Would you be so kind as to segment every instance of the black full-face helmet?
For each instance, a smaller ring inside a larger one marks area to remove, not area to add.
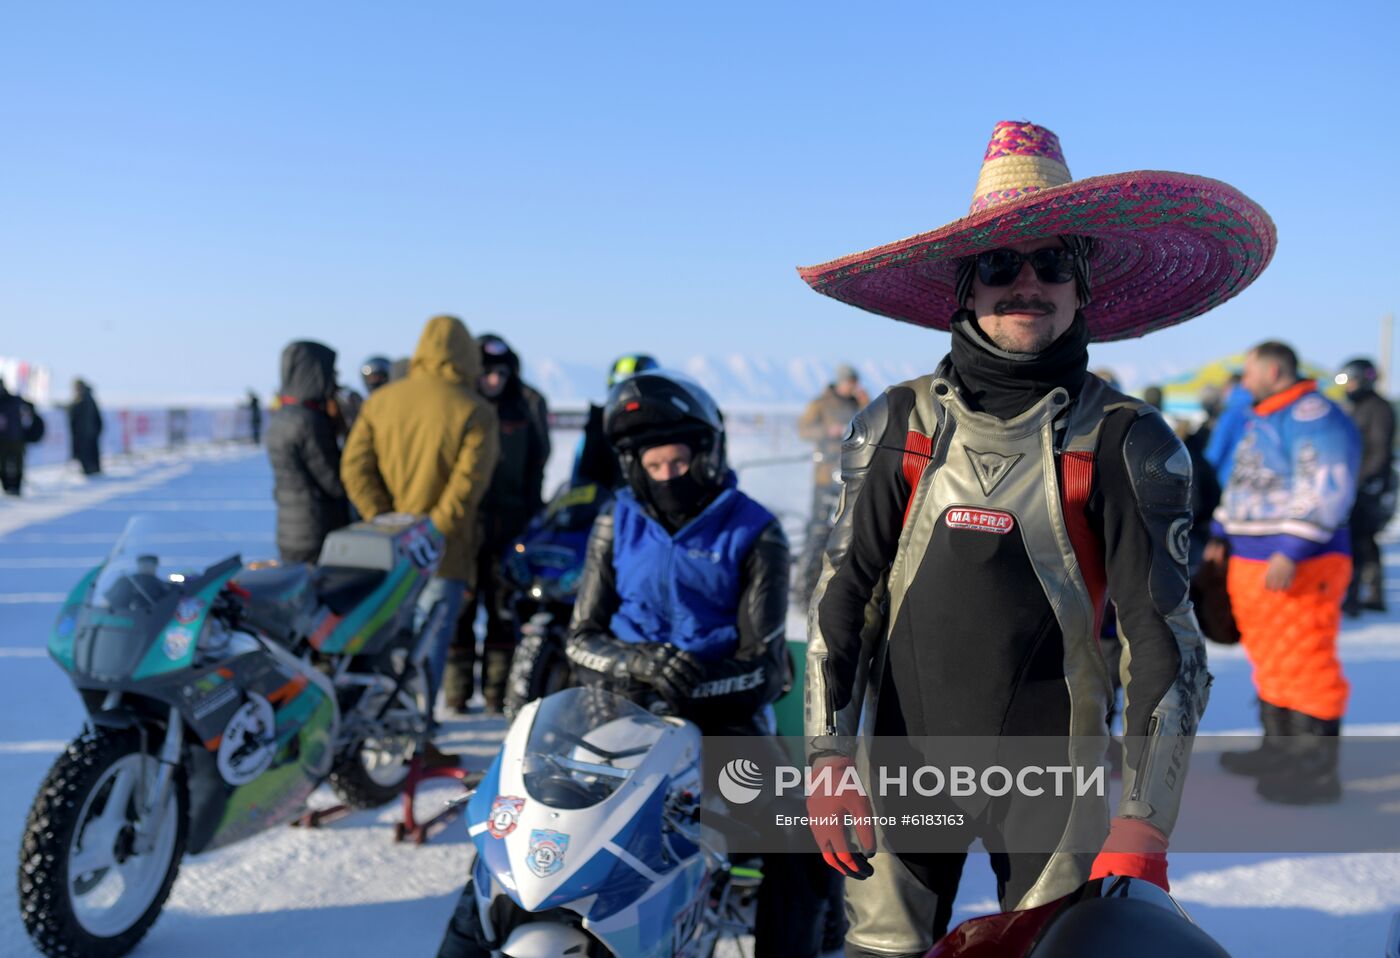
[[[664,370],[654,370],[635,374],[614,386],[609,395],[604,412],[604,433],[618,455],[624,474],[635,491],[645,486],[645,474],[640,465],[641,454],[648,448],[682,442],[691,447],[693,454],[690,471],[702,485],[713,487],[721,484],[727,472],[723,416],[714,400],[704,388],[684,375]]]
[[[371,392],[388,382],[390,378],[391,364],[387,357],[375,355],[368,358],[363,362],[360,369],[362,380],[367,390]]]
[[[1349,391],[1359,389],[1374,388],[1378,378],[1378,373],[1376,367],[1369,359],[1358,357],[1345,363],[1336,378],[1337,383],[1348,387]]]

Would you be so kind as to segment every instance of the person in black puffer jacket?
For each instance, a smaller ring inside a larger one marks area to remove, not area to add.
[[[315,562],[327,534],[349,523],[348,501],[340,477],[340,452],[326,404],[336,388],[335,367],[336,352],[323,344],[310,341],[296,341],[284,348],[281,363],[282,384],[279,407],[270,417],[266,438],[269,458],[273,469],[277,510],[277,545],[283,563]]]
[[[1348,411],[1361,436],[1361,460],[1356,501],[1350,519],[1353,571],[1343,610],[1350,617],[1358,617],[1363,609],[1386,611],[1383,563],[1376,538],[1390,521],[1395,493],[1392,470],[1394,458],[1395,416],[1389,400],[1377,392],[1378,369],[1368,358],[1357,358],[1346,363],[1335,381],[1345,386]]]
[[[20,496],[23,477],[26,444],[40,442],[44,432],[44,423],[33,405],[19,395],[10,393],[0,380],[0,483],[6,495]]]

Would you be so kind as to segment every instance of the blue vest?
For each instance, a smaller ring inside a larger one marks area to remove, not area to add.
[[[702,513],[673,535],[648,514],[629,489],[622,489],[615,498],[613,560],[620,606],[610,622],[613,634],[626,642],[669,642],[707,662],[731,657],[738,643],[737,618],[742,582],[742,566],[758,536],[775,519],[769,511],[739,491],[731,472],[725,489]]]

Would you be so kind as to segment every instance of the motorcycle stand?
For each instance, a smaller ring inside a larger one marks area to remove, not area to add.
[[[411,762],[409,774],[403,789],[403,820],[394,826],[394,841],[412,840],[414,844],[422,845],[433,834],[443,829],[464,810],[465,804],[464,798],[469,796],[484,776],[481,772],[473,772],[457,767],[424,767],[419,757],[415,755]],[[416,819],[414,811],[414,802],[418,785],[425,780],[448,778],[460,781],[467,790],[466,796],[450,803],[443,809],[431,817],[421,822]]]
[[[292,827],[311,828],[318,828],[338,820],[350,814],[354,810],[342,802],[328,807],[307,811],[290,823]]]
[[[416,756],[411,762],[409,774],[402,790],[403,820],[394,824],[394,842],[410,839],[419,846],[463,812],[465,801],[483,777],[483,773],[452,767],[425,768]],[[414,802],[418,785],[424,781],[439,778],[452,778],[462,783],[467,792],[461,799],[451,802],[441,811],[424,821],[418,821],[414,812]],[[308,811],[291,822],[292,827],[317,828],[330,824],[352,813],[354,809],[342,802],[328,807]]]

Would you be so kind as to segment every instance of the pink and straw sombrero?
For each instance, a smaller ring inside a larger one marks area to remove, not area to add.
[[[1276,226],[1261,207],[1233,187],[1213,179],[1174,172],[1142,171],[1071,180],[1056,134],[1029,122],[998,122],[986,153],[969,215],[936,230],[816,266],[799,268],[799,274],[816,291],[867,311],[944,331],[958,307],[954,290],[958,261],[975,253],[1048,236],[1075,235],[1095,239],[1091,262],[1091,302],[1083,308],[1094,342],[1131,338],[1191,319],[1237,295],[1262,273],[1276,249]]]

